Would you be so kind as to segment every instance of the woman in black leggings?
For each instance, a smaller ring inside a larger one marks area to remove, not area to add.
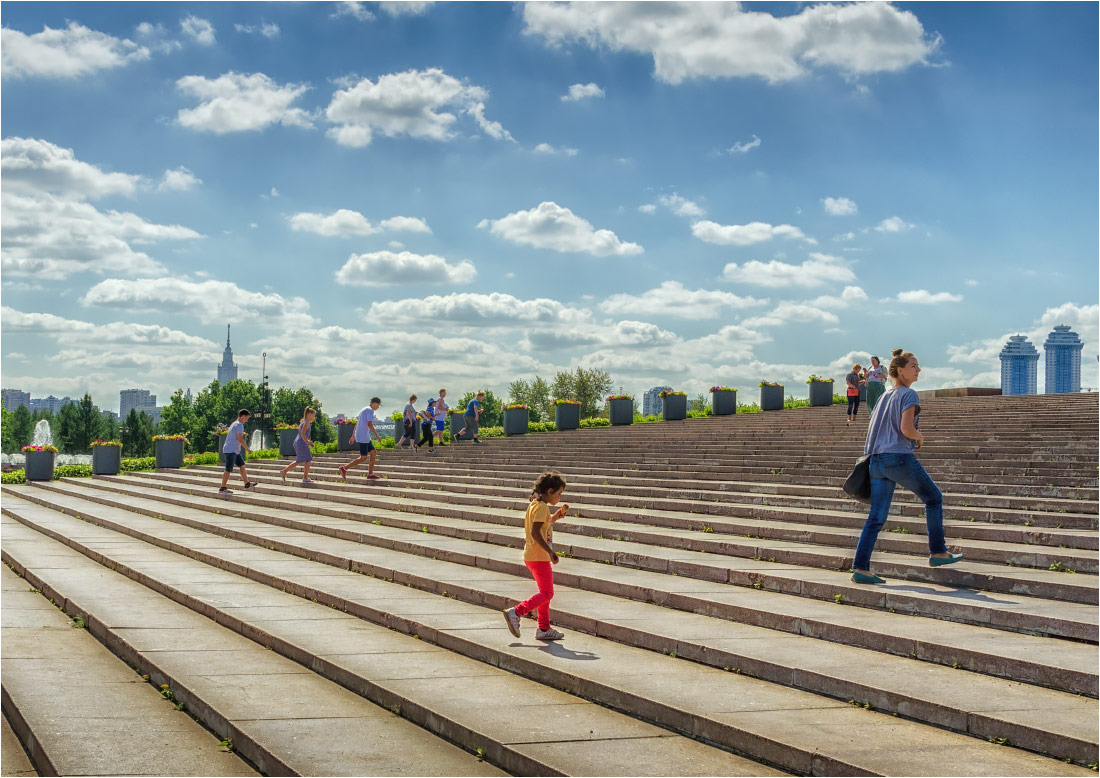
[[[422,446],[427,443],[429,450],[429,454],[434,454],[434,434],[433,430],[434,418],[434,405],[435,401],[431,400],[428,404],[427,409],[421,415],[422,422],[421,424],[422,436],[419,445]]]

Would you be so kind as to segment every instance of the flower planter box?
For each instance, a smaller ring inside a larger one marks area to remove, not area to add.
[[[555,406],[555,425],[557,430],[574,430],[579,428],[580,416],[580,404],[562,404]]]
[[[26,451],[25,456],[25,481],[48,481],[53,479],[55,460],[55,451]]]
[[[736,390],[721,390],[712,393],[712,415],[716,416],[725,415],[732,415],[736,413],[737,406],[736,395]]]
[[[665,421],[670,421],[683,420],[687,418],[687,395],[666,395],[662,400],[662,416]]]
[[[293,444],[298,434],[297,428],[293,429],[286,429],[278,431],[279,437],[279,453],[281,457],[294,456],[295,453]]]
[[[121,446],[92,446],[92,469],[93,475],[116,475],[120,472],[121,466]]]
[[[527,434],[529,421],[529,410],[524,408],[517,409],[506,409],[503,413],[503,428],[506,436],[522,435]]]
[[[155,465],[157,469],[168,468],[179,468],[183,466],[184,450],[184,440],[158,440],[154,441],[155,451]]]
[[[809,388],[809,403],[811,407],[832,406],[833,388],[833,382],[813,381],[808,384]]]
[[[614,399],[608,401],[609,409],[609,420],[612,426],[633,424],[634,418],[634,401],[631,399]]]
[[[336,425],[337,435],[337,451],[350,451],[357,450],[357,444],[354,443],[353,436],[355,425],[349,424],[341,424]]]
[[[460,431],[466,428],[467,424],[462,411],[450,411],[448,414],[448,429],[450,433],[452,443],[459,440],[464,441],[472,440],[472,433],[468,430],[466,435],[459,436]]]
[[[784,406],[784,386],[764,386],[760,387],[760,406],[763,411],[782,410]]]

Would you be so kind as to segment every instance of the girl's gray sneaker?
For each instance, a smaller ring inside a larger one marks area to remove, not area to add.
[[[503,614],[510,632],[518,639],[520,636],[520,619],[514,607],[503,610]]]
[[[546,630],[538,629],[535,635],[536,639],[548,641],[555,641],[564,638],[564,634],[563,633],[552,628]]]

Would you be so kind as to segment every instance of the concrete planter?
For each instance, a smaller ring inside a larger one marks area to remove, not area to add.
[[[522,435],[527,434],[529,422],[529,409],[506,409],[503,413],[503,428],[506,436]]]
[[[670,421],[683,420],[687,418],[687,401],[688,399],[686,395],[666,395],[662,400],[662,416],[665,421]]]
[[[614,399],[608,401],[609,409],[609,420],[612,426],[633,424],[634,418],[634,401],[631,399]]]
[[[154,441],[155,451],[155,465],[157,469],[168,468],[179,468],[183,466],[184,450],[184,441],[180,440],[159,440]]]
[[[25,456],[25,481],[47,481],[52,480],[55,466],[55,453],[51,451],[26,451]]]
[[[574,430],[579,428],[580,416],[580,404],[563,404],[561,405],[555,405],[555,425],[558,430]]]
[[[712,393],[712,414],[715,416],[735,414],[737,406],[736,397],[736,390],[721,390]]]
[[[282,430],[279,431],[279,452],[281,457],[291,456],[295,455],[293,444],[299,431],[296,429]]]
[[[350,451],[357,450],[357,446],[353,440],[353,432],[356,425],[348,424],[336,424],[337,436],[337,451]]]
[[[809,388],[809,403],[811,407],[828,406],[832,406],[833,386],[833,382],[813,381],[808,384]]]
[[[121,446],[92,446],[92,469],[93,475],[115,475],[119,473],[121,468]]]
[[[459,440],[464,441],[472,440],[472,433],[468,430],[466,435],[460,437],[458,433],[467,426],[463,411],[450,411],[448,414],[448,429],[450,433],[452,443]]]
[[[764,386],[760,387],[760,406],[763,411],[782,410],[784,405],[784,386],[781,385],[777,386]]]
[[[224,464],[225,454],[224,456],[223,449],[228,436],[227,432],[216,433],[217,443],[216,451],[218,455],[219,464]]]

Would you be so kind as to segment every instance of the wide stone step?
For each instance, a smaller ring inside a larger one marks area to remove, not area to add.
[[[608,775],[667,774],[674,760],[681,759],[688,775],[779,775],[763,765],[646,724],[505,671],[370,624],[332,609],[169,552],[159,551],[140,541],[100,530],[104,550],[97,550],[91,536],[76,542],[76,520],[56,514],[49,534],[68,524],[67,544],[145,584],[165,603],[213,618],[231,629],[220,627],[224,643],[254,645],[273,667],[252,668],[254,681],[234,691],[249,690],[247,706],[278,710],[277,700],[308,689],[298,702],[298,719],[313,718],[318,724],[307,728],[299,721],[284,721],[270,733],[315,738],[323,731],[331,758],[301,774],[500,775],[480,758],[521,774],[569,774],[597,756]],[[479,754],[476,759],[404,720],[412,719]],[[363,740],[352,749],[371,748],[375,760],[350,762],[345,740]],[[376,706],[320,676],[339,678],[340,684],[378,702]],[[374,716],[339,708],[345,699]],[[193,668],[211,660],[187,651]],[[432,687],[446,683],[449,694],[439,695]],[[19,561],[23,543],[18,543],[11,555]],[[532,715],[554,709],[558,716]],[[273,650],[266,652],[244,634]],[[516,716],[517,707],[533,714]],[[232,686],[218,675],[209,678]],[[47,581],[52,570],[40,570]],[[320,742],[302,750],[317,750]],[[127,648],[141,651],[132,641]]]
[[[966,668],[1096,696],[1095,648],[1077,643],[1061,644],[1062,658],[1035,662],[1036,636],[1070,632],[1072,637],[1096,642],[1096,610],[1090,606],[1043,601],[1006,595],[994,598],[937,586],[935,590],[910,594],[905,586],[867,587],[852,583],[846,574],[813,570],[755,560],[732,563],[709,554],[676,547],[654,548],[628,541],[574,536],[563,527],[556,535],[556,546],[572,558],[720,583],[731,583],[754,590],[739,596],[723,590],[721,603],[690,601],[681,607],[743,622],[903,655],[912,654],[914,642],[927,641],[928,624],[916,623],[901,614],[932,616],[965,623],[1025,631],[1030,634],[999,638],[992,652],[986,632],[956,625],[940,625],[936,641],[944,644],[940,661],[948,665],[963,662]],[[223,501],[191,496],[170,501],[177,513],[190,508],[227,512],[232,516],[265,522],[275,521],[311,532],[384,546],[400,541],[402,550],[437,556],[442,547],[453,553],[446,557],[458,562],[458,548],[444,540],[424,541],[424,532],[521,549],[521,536],[512,528],[494,530],[474,521],[405,515],[399,512],[375,510],[370,513],[370,526],[363,526],[364,518],[348,510],[342,515],[352,521],[339,525],[292,513],[273,516],[268,508],[247,506],[241,501],[226,509]],[[51,488],[68,496],[158,517],[164,515],[164,490],[116,487],[118,497],[110,499],[58,485]],[[881,631],[889,637],[849,630],[851,615],[837,612],[837,602],[883,610]],[[504,549],[492,553],[498,569],[524,572]],[[488,551],[467,543],[465,563],[476,564]],[[283,500],[283,509],[303,511],[313,507],[308,500]],[[574,582],[584,588],[599,590],[600,579]],[[408,529],[404,538],[374,527]],[[823,601],[816,608],[790,595]],[[592,568],[591,576],[607,575],[601,568]],[[44,499],[34,492],[27,495],[32,500]],[[96,510],[80,501],[84,512]],[[63,498],[48,503],[65,505]],[[201,521],[207,516],[190,514]]]
[[[578,483],[569,490],[583,494],[584,505],[574,505],[578,517],[621,518],[670,527],[699,528],[701,521],[711,522],[716,516],[745,518],[745,523],[725,522],[723,532],[780,538],[815,531],[810,525],[859,530],[866,521],[866,507],[854,501],[805,497],[767,497],[746,493],[712,493],[715,498],[725,496],[725,501],[696,499],[703,495],[685,490],[668,490],[667,496],[651,497],[601,492],[601,487]],[[531,485],[517,482],[507,487],[485,485],[480,479],[453,472],[426,479],[413,467],[388,465],[385,480],[370,486],[375,493],[396,493],[412,489],[412,494],[452,503],[525,509]],[[992,509],[983,512],[999,517],[990,523],[962,522],[957,514],[967,512],[951,507],[952,520],[945,521],[952,538],[1066,548],[1096,550],[1100,537],[1094,530],[1034,529],[1029,527],[1054,517],[1034,514]],[[922,505],[898,505],[901,516],[888,522],[887,531],[919,535],[925,534]],[[280,482],[280,465],[258,461],[250,470],[250,477]],[[339,482],[339,472],[325,466],[311,469],[311,479],[321,487]],[[1082,514],[1054,514],[1064,520],[1070,517],[1083,524],[1093,519]],[[217,468],[201,466],[187,469],[191,472],[219,472]],[[854,545],[844,533],[837,542],[842,545]],[[1012,518],[1025,526],[1012,526],[1000,523]],[[1095,564],[1094,555],[1090,555],[1082,571]],[[821,539],[812,542],[829,543],[827,530]],[[980,555],[992,546],[976,546]],[[860,513],[851,513],[852,506],[860,506]],[[1054,562],[1036,563],[1046,568]],[[571,474],[564,472],[568,481],[573,484]],[[986,557],[967,554],[974,559]],[[784,524],[798,524],[798,529]],[[987,557],[996,562],[995,554]]]
[[[40,773],[35,769],[22,745],[12,729],[6,717],[0,717],[0,775],[24,778],[38,777]]]
[[[796,686],[843,699],[865,700],[873,707],[974,734],[974,717],[993,720],[988,726],[1012,732],[1012,742],[1037,751],[1080,754],[1095,750],[1095,700],[969,673],[960,678],[958,670],[925,664],[914,678],[911,659],[879,654],[871,661],[867,651],[795,635],[778,644],[773,631],[753,626],[738,625],[637,602],[624,611],[619,599],[595,592],[573,594],[568,588],[581,576],[559,576],[565,604],[555,612],[559,623],[610,636],[630,644],[676,654],[715,666],[738,668],[749,675]],[[208,531],[338,567],[363,572],[479,604],[500,607],[522,595],[523,569],[488,556],[478,559],[476,566],[412,557],[400,551],[366,547],[353,540],[341,540],[283,527],[272,530],[248,521],[214,516],[204,523]],[[234,570],[234,555],[214,562],[219,553],[199,531],[180,527],[166,533],[161,520],[116,512],[110,519],[88,513],[84,518],[126,530],[152,543]],[[1045,696],[1065,707],[1074,723],[1054,725],[1020,709]],[[49,523],[64,524],[65,516],[34,506],[15,511],[5,503],[4,512],[49,533]],[[629,578],[634,588],[648,587],[651,597],[662,585],[655,573],[610,570],[618,580]],[[722,601],[721,587],[700,585],[671,591],[672,596],[698,599],[697,591],[707,589],[707,601]],[[443,554],[458,557],[460,541],[451,541]],[[574,599],[581,599],[580,614],[571,606]],[[982,699],[981,714],[969,706]],[[600,567],[592,563],[572,562],[575,566]],[[194,542],[183,542],[191,531]],[[514,573],[502,582],[501,573]],[[1089,721],[1082,731],[1079,721]]]
[[[498,615],[483,627],[462,609],[437,599],[442,611],[416,602],[392,613],[394,593],[387,596],[359,576],[302,572],[299,563],[279,562],[277,554],[254,556],[223,541],[212,546],[209,534],[195,532],[190,539],[175,529],[157,545],[174,545],[182,552],[339,609],[362,613],[365,617],[403,631],[417,629],[421,638],[459,650],[459,645],[504,665],[539,666],[547,682],[566,683],[592,694],[611,695],[615,705],[642,705],[662,718],[678,708],[689,707],[691,713],[680,712],[679,720],[711,741],[725,737],[766,752],[800,772],[890,774],[900,770],[919,774],[927,770],[918,760],[927,760],[928,737],[960,754],[981,747],[981,751],[969,757],[959,771],[968,774],[992,774],[993,760],[1004,774],[1068,774],[1082,770],[1060,762],[1004,764],[1015,760],[1012,750],[930,729],[911,722],[872,715],[858,726],[860,747],[853,748],[855,733],[850,730],[847,738],[836,738],[843,728],[857,725],[851,715],[868,715],[847,705],[831,706],[807,699],[794,701],[795,690],[766,686],[733,685],[748,680],[734,673],[707,672],[702,667],[685,677],[679,665],[672,676],[666,676],[667,668],[653,668],[656,655],[650,654],[638,665],[619,647],[621,660],[607,667],[630,668],[641,673],[611,677],[599,673],[600,666],[586,671],[574,661],[588,655],[572,650],[575,645],[592,646],[591,657],[598,660],[610,645],[596,638],[556,647],[574,667],[552,674],[548,660],[533,662],[531,653],[513,652],[509,658],[493,647],[505,643],[515,648]],[[68,542],[136,577],[149,578],[150,563],[125,557],[122,541],[95,541],[89,533],[71,526],[78,520],[54,515],[25,520],[43,530],[82,538]],[[227,610],[234,602],[219,602],[215,593],[200,589],[193,595],[182,590],[186,585],[150,584],[180,591],[180,596],[200,601],[207,612]],[[259,627],[277,650],[282,627],[292,622],[272,620]],[[740,714],[730,715],[709,712],[723,706],[697,702],[734,700]],[[990,713],[959,720],[981,731]],[[1071,746],[1073,738],[1047,733],[1048,745]],[[511,582],[510,600],[531,584]],[[147,519],[149,539],[161,522]],[[295,636],[313,635],[317,629],[294,629]],[[388,583],[394,592],[404,593],[406,588]],[[501,691],[487,689],[499,703]],[[1066,702],[1072,707],[1078,698],[1069,696]],[[1023,730],[1012,729],[1019,736],[1028,739]],[[455,621],[467,621],[455,629]]]
[[[987,562],[974,561],[948,567],[930,568],[925,552],[919,560],[909,554],[876,551],[874,566],[879,574],[956,586],[1090,604],[1097,604],[1097,576],[1078,572],[1071,564],[1095,565],[1095,554],[1065,548],[1052,570],[1036,569],[1034,562],[1021,555],[1018,560],[1033,562],[1030,568]],[[792,564],[836,570],[851,569],[855,542],[848,548],[822,547],[806,542],[726,536],[716,550],[724,555],[766,559],[783,564]],[[326,491],[322,499],[387,510],[479,520],[493,520],[515,526],[522,523],[523,511],[499,509],[489,510],[442,505],[428,497],[420,499],[403,498],[339,489]],[[216,494],[216,482],[212,476],[204,477],[201,472],[185,473],[161,473],[161,488],[186,492],[196,488],[211,489]],[[240,493],[255,503],[276,507],[282,503],[276,498]],[[276,495],[293,488],[265,485],[266,491]],[[1042,554],[1041,547],[1024,547],[1033,550],[1025,553]],[[629,512],[624,515],[630,519],[637,514]],[[897,541],[884,540],[887,546]]]
[[[5,567],[0,570],[3,590],[2,609],[3,712],[5,717],[4,774],[9,776],[7,758],[30,757],[43,775],[70,775],[253,776],[258,774],[238,756],[222,748],[217,739],[116,657],[86,631],[80,621],[72,622],[34,586]],[[29,763],[13,765],[15,774],[38,775]],[[13,745],[8,739],[8,720],[19,738]]]

